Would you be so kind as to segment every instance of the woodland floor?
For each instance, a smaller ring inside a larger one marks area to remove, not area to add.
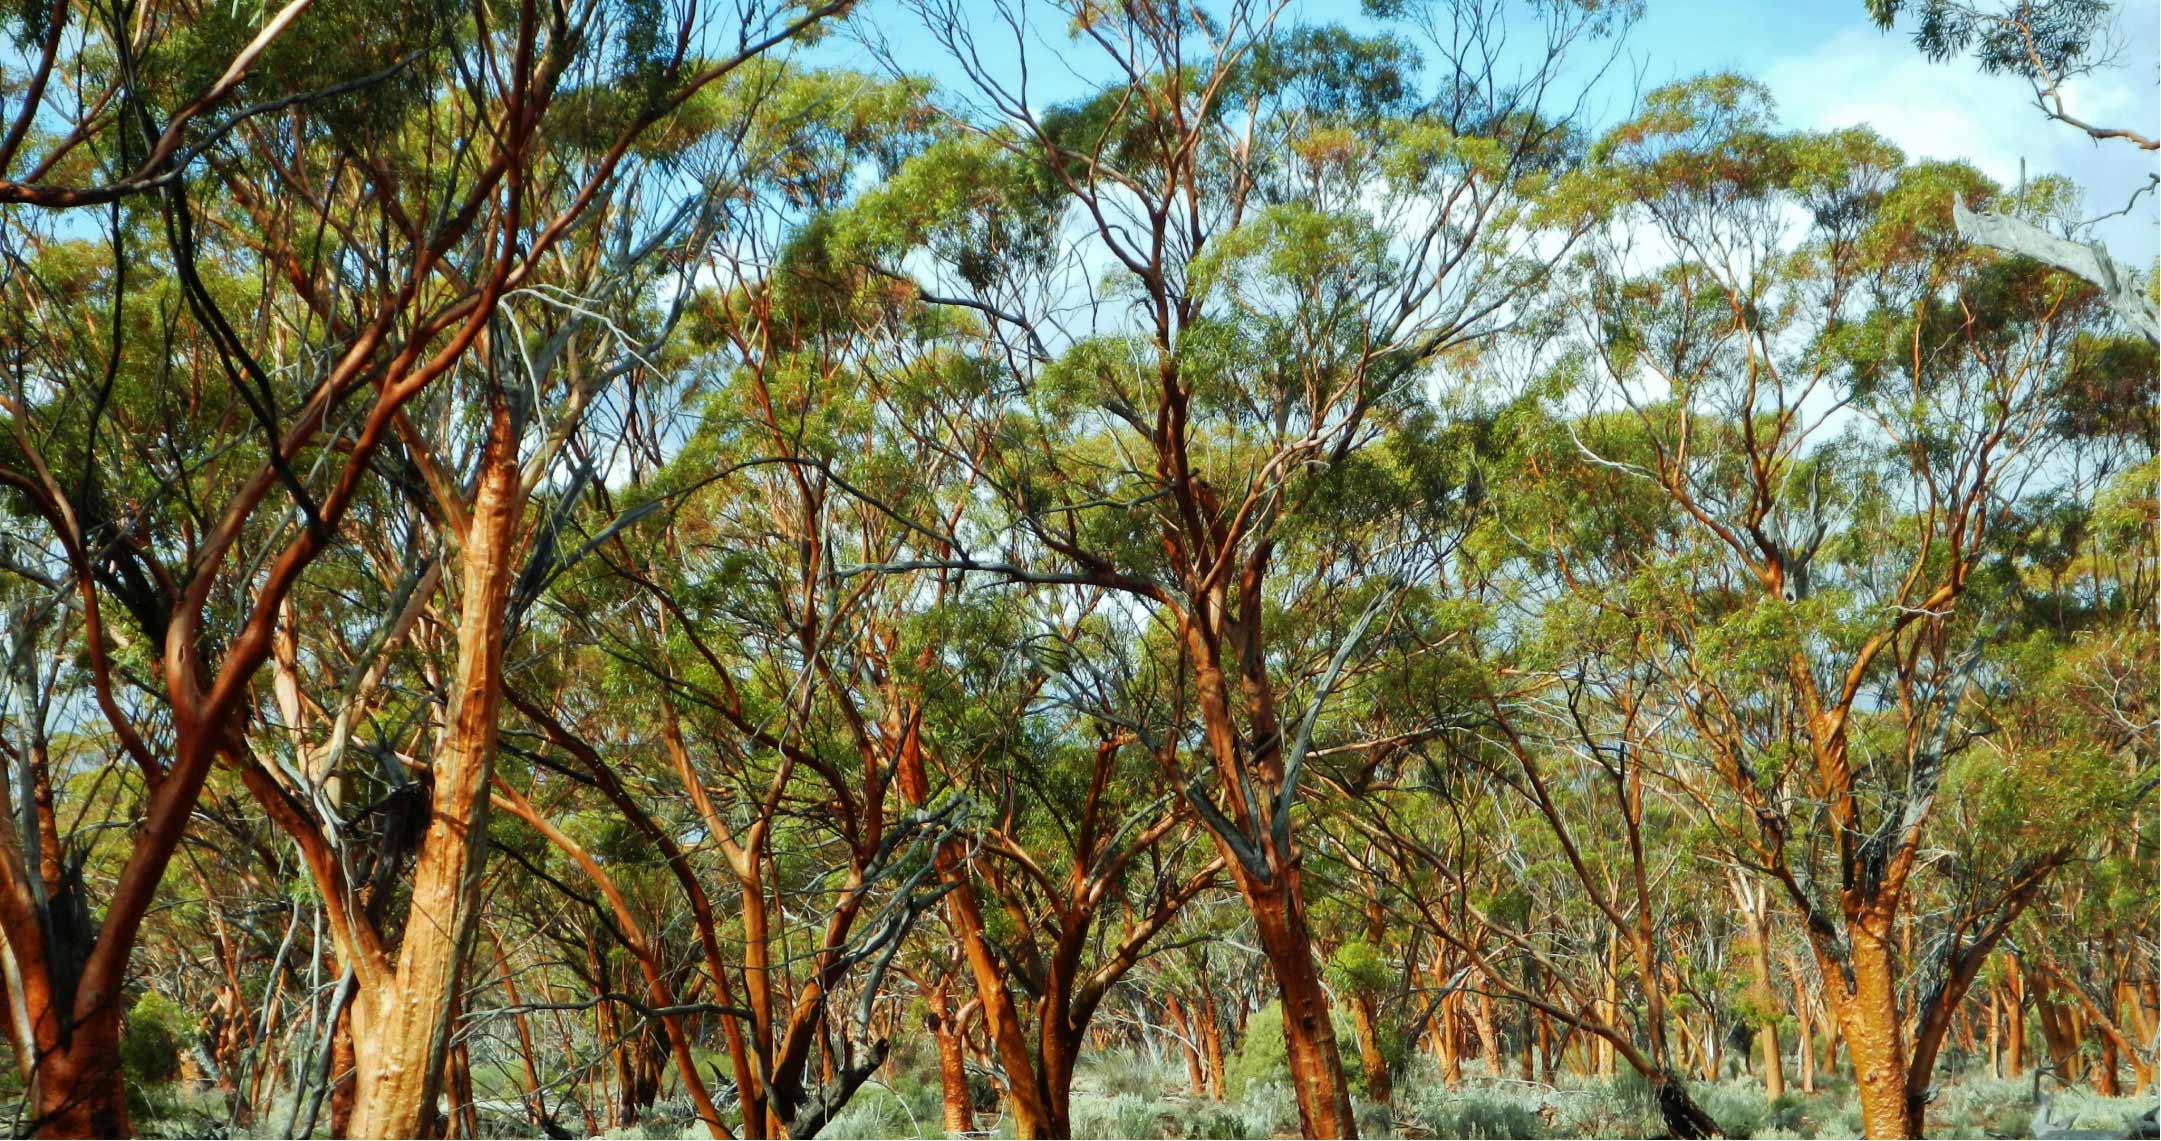
[[[1609,1082],[1562,1074],[1554,1084],[1485,1077],[1476,1062],[1465,1065],[1465,1081],[1451,1088],[1421,1059],[1402,1076],[1391,1107],[1358,1102],[1361,1130],[1367,1138],[1537,1138],[1656,1137],[1659,1121],[1641,1083],[1628,1074]],[[1129,1051],[1111,1051],[1086,1062],[1077,1078],[1072,1111],[1077,1138],[1296,1138],[1296,1114],[1289,1090],[1273,1082],[1253,1082],[1236,1099],[1217,1101],[1189,1096],[1182,1068]],[[2036,1107],[2032,1079],[2008,1080],[1977,1073],[1946,1081],[1929,1116],[1930,1136],[1970,1138],[2124,1137],[2155,1102],[2151,1095],[2104,1098],[2085,1088],[2048,1088],[2046,1108]],[[1733,1138],[1854,1138],[1860,1135],[1859,1110],[1843,1077],[1820,1082],[1815,1094],[1792,1092],[1770,1102],[1753,1076],[1739,1073],[1718,1083],[1694,1087],[1701,1103]],[[898,1049],[881,1085],[868,1085],[822,1136],[838,1138],[939,1138],[939,1087],[933,1058]],[[280,1136],[278,1130],[226,1132],[219,1099],[169,1087],[149,1094],[138,1119],[145,1137]],[[514,1089],[487,1090],[489,1076],[476,1065],[484,1133],[502,1137],[537,1136],[519,1113]],[[647,1121],[600,1135],[611,1138],[702,1137],[685,1101],[663,1098]],[[1005,1118],[985,1113],[979,1137],[1010,1137]]]

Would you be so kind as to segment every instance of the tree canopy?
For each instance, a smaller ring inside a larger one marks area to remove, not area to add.
[[[1972,163],[1911,157],[1869,124],[1798,130],[1756,79],[1721,72],[1631,91],[1633,4],[1570,0],[1371,2],[1337,22],[1264,0],[748,2],[723,10],[680,0],[219,4],[53,0],[0,13],[0,766],[0,936],[14,1131],[33,1136],[868,1136],[1847,1135],[2054,1129],[2044,1074],[2113,1129],[2151,1102],[2157,1030],[2157,438],[2153,281],[2071,240],[2090,212],[2071,176],[1998,184]],[[1869,3],[1925,53],[2031,79],[2042,113],[2116,146],[2153,143],[2071,115],[2061,85],[2104,65],[2107,4]],[[1972,239],[1974,214],[2077,250]]]

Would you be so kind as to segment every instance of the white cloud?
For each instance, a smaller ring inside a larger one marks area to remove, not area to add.
[[[2048,121],[2033,103],[2030,85],[2017,77],[1983,74],[1968,57],[1931,64],[1901,31],[1886,33],[1856,25],[1820,40],[1808,50],[1773,62],[1761,75],[1777,97],[1782,121],[1791,126],[1817,130],[1867,124],[1914,158],[1964,159],[2001,183],[2017,182],[2023,165],[2029,175],[2053,173],[2068,176],[2086,191],[2089,215],[2116,210],[2156,167],[2153,156],[2122,142],[2096,144],[2072,128]],[[2071,112],[2153,133],[2156,113],[2154,32],[2157,0],[2137,0],[2120,13],[2123,49],[2120,68],[2083,80],[2066,91]],[[2143,264],[2156,254],[2155,202],[2149,195],[2136,216],[2105,224],[2102,236],[2120,256]]]

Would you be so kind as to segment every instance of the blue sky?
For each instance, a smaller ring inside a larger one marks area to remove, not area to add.
[[[2095,144],[2073,129],[2047,121],[2032,103],[2030,87],[2016,77],[1984,75],[1966,58],[1931,64],[1911,46],[1908,27],[1882,32],[1868,17],[1864,0],[1647,0],[1646,13],[1628,38],[1629,62],[1607,92],[1609,114],[1625,112],[1637,75],[1645,88],[1700,73],[1730,69],[1768,84],[1787,127],[1818,130],[1866,123],[1915,158],[1966,159],[2000,182],[2014,183],[2022,172],[2067,174],[2086,192],[2088,217],[2118,210],[2156,167],[2156,156],[2121,142]],[[2156,46],[2161,0],[2120,0],[2117,15],[2121,67],[2070,87],[2070,109],[2083,117],[2155,134],[2161,114]],[[899,4],[872,4],[859,8],[858,27],[887,38],[902,67],[946,81],[959,77]],[[1032,98],[1039,105],[1072,94],[1080,85],[1054,61],[1065,44],[1063,21],[1046,12],[1031,33]],[[2157,255],[2156,203],[2149,194],[2131,215],[2104,223],[2099,234],[2119,258],[2143,266]],[[1361,23],[1356,0],[1296,0],[1289,16],[1301,21]],[[865,50],[840,38],[817,50],[871,68]],[[991,22],[992,5],[984,1],[981,34],[986,49],[1011,42],[1007,31]]]
[[[1800,3],[1699,0],[1649,0],[1646,16],[1630,40],[1652,83],[1710,70],[1735,70],[1768,83],[1788,126],[1818,129],[1866,123],[1914,157],[1969,160],[1999,182],[2016,182],[2022,158],[2029,174],[2061,173],[2087,191],[2089,217],[2116,211],[2156,168],[2156,156],[2122,142],[2096,144],[2071,128],[2048,121],[2033,104],[2030,85],[2014,77],[1984,75],[1966,58],[1931,64],[1912,47],[1908,24],[1886,34],[1869,21],[1863,0],[1810,0]],[[2093,121],[2124,125],[2154,137],[2161,114],[2156,50],[2161,0],[2129,0],[2118,5],[2119,68],[2070,87],[2070,111]],[[2103,224],[2102,237],[2120,258],[2143,265],[2157,256],[2156,203],[2148,194],[2133,215]]]

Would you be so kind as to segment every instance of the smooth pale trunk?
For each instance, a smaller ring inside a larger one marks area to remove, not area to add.
[[[353,1001],[355,1088],[348,1135],[357,1138],[412,1138],[432,1135],[447,1052],[451,1004],[478,912],[478,874],[487,818],[489,781],[496,747],[505,621],[515,556],[513,548],[519,501],[518,472],[507,410],[497,401],[481,476],[464,541],[454,710],[433,769],[430,819],[415,861],[409,914],[397,955],[395,977],[366,988]]]
[[[1783,1061],[1774,1018],[1778,1003],[1772,983],[1767,918],[1757,909],[1751,908],[1745,917],[1751,958],[1753,999],[1763,1020],[1757,1031],[1757,1040],[1764,1091],[1767,1100],[1775,1100],[1785,1093]]]

